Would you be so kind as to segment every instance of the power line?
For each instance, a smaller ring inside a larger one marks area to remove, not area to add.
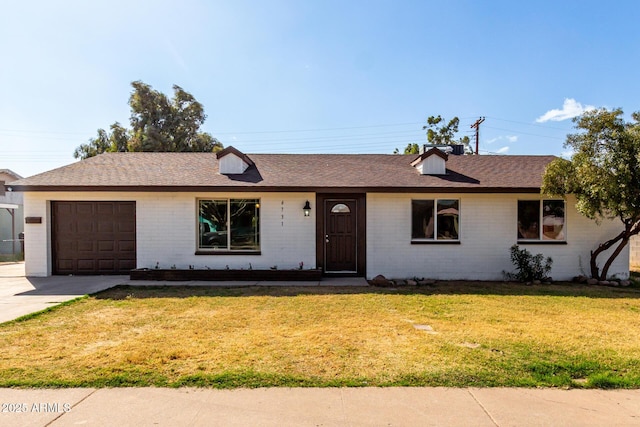
[[[422,122],[407,122],[403,123],[311,129],[254,131],[240,132],[220,132],[215,135],[239,136],[232,140],[224,138],[225,145],[230,145],[235,143],[244,144],[260,149],[257,145],[264,144],[269,152],[277,151],[281,147],[289,152],[326,150],[358,150],[362,149],[381,150],[387,149],[392,150],[394,146],[403,145],[410,143],[419,143],[425,136],[421,126]],[[0,145],[8,140],[29,138],[29,135],[3,135],[2,132],[14,132],[33,135],[34,140],[42,139],[67,140],[71,143],[75,143],[79,138],[72,137],[66,138],[59,135],[89,135],[84,133],[74,132],[53,132],[18,130],[0,129]],[[20,151],[12,151],[4,150],[3,156],[5,160],[13,159],[17,160],[23,158],[30,160],[34,160],[42,158],[56,158],[59,152],[52,150],[25,150],[23,144],[15,142],[14,146],[20,144]],[[484,125],[484,128],[507,132],[517,135],[525,135],[542,138],[565,140],[556,136],[543,135]],[[339,132],[335,135],[292,135],[296,133],[360,130],[370,129],[372,132]],[[497,120],[557,130],[562,129],[510,120],[493,118]],[[279,138],[276,134],[293,134],[285,138]],[[401,126],[406,128],[395,130],[389,128]],[[406,126],[417,126],[407,131]],[[474,131],[461,131],[466,134]],[[253,150],[249,146],[246,150]]]
[[[78,135],[82,135],[87,134],[83,132],[51,131],[40,131],[30,130],[8,129],[4,129],[0,128],[0,132],[26,133],[41,134],[61,134]]]
[[[340,130],[363,129],[368,128],[391,127],[395,126],[418,125],[422,124],[422,122],[407,122],[409,123],[386,124],[377,125],[361,126],[346,127],[326,128],[308,129],[290,130],[267,130],[259,131],[237,132],[216,132],[217,135],[240,134],[259,134],[282,133],[309,132],[327,131]]]
[[[406,122],[399,123],[372,125],[354,126],[326,128],[297,129],[279,130],[240,131],[223,131],[213,132],[217,135],[237,135],[287,133],[316,132],[375,128],[415,125],[422,125],[424,122]],[[0,128],[0,133],[17,133],[34,134],[57,135],[76,135],[81,136],[94,134],[95,131],[80,132],[62,131],[41,131],[21,129],[10,129]],[[484,116],[489,119],[543,128],[566,131],[566,129],[544,125],[494,117],[490,116]],[[473,119],[476,117],[462,117],[461,120]]]
[[[488,116],[486,117],[495,120],[507,122],[525,125],[530,126],[556,130],[566,131],[567,129],[563,128],[559,128],[545,125],[534,123],[530,123],[512,120],[504,119]]]
[[[77,137],[68,137],[46,136],[41,136],[19,135],[9,135],[0,133],[0,138],[27,139],[47,140],[66,141],[74,141],[81,140],[85,141],[90,139],[89,137],[85,138]]]
[[[546,138],[564,140],[564,138],[557,137],[544,135],[535,134],[518,131],[507,129],[495,127],[485,125],[486,129],[487,128],[509,132],[517,134]]]
[[[262,139],[241,139],[242,142],[260,142],[281,143],[311,141],[336,140],[350,140],[384,138],[407,134],[407,135],[420,132],[420,130],[405,131],[389,132],[369,134],[359,134],[336,136],[323,136],[309,137]]]

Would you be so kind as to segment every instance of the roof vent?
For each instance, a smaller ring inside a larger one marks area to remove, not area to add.
[[[219,174],[243,174],[247,168],[254,164],[248,156],[231,146],[230,146],[216,153],[219,165]]]
[[[434,147],[423,153],[410,164],[414,167],[423,175],[442,175],[446,174],[446,168],[445,163],[448,159],[448,155],[439,149]]]
[[[432,148],[437,148],[441,150],[447,154],[460,155],[465,155],[465,146],[462,144],[455,144],[451,145],[443,144],[423,144],[421,153],[423,153],[427,151]]]

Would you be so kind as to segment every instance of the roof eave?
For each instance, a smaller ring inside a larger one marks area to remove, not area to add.
[[[361,187],[299,186],[244,186],[240,187],[234,186],[165,186],[161,185],[155,186],[55,186],[22,185],[13,187],[13,192],[145,192],[236,192],[241,193],[254,192],[295,192],[336,193],[347,192],[378,193],[473,193],[494,194],[517,193],[540,193],[540,187],[489,187],[479,186],[457,187],[388,187]]]

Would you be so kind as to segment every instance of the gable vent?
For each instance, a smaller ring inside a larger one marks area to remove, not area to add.
[[[219,170],[219,174],[241,174],[245,172],[247,168],[254,164],[248,156],[231,146],[230,146],[216,153],[216,156],[218,160]]]
[[[446,162],[449,156],[437,148],[431,148],[431,149],[423,153],[411,163],[411,166],[415,167],[421,175],[442,175],[446,174]]]

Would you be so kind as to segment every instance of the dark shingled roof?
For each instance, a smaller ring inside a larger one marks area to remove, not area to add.
[[[16,191],[164,191],[223,190],[250,191],[327,191],[444,192],[494,192],[539,191],[543,172],[555,156],[501,156],[497,155],[469,156],[448,156],[446,175],[420,175],[411,164],[417,155],[353,154],[247,154],[254,163],[241,175],[221,175],[218,171],[218,160],[215,153],[106,153],[95,157],[11,183]]]

